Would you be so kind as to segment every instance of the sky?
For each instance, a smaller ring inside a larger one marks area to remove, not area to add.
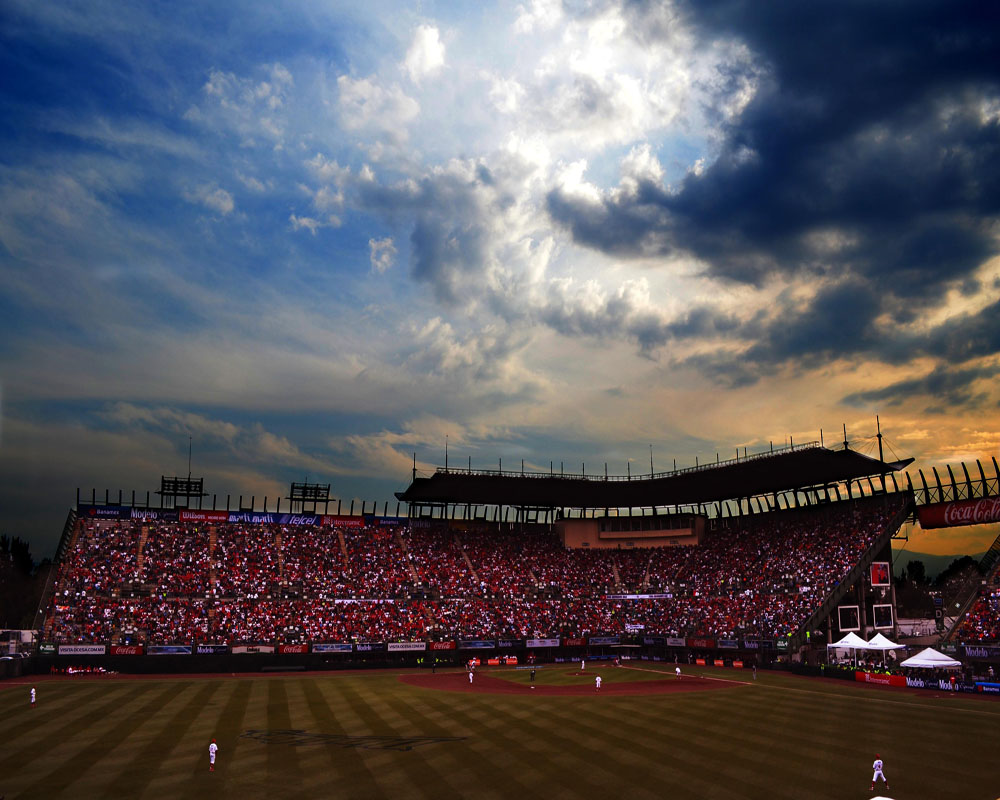
[[[36,557],[52,554],[77,488],[156,490],[161,475],[187,475],[188,444],[209,493],[281,497],[293,480],[331,483],[335,498],[384,502],[409,484],[414,455],[423,474],[444,463],[445,441],[453,464],[555,466],[618,473],[683,466],[793,441],[842,441],[871,453],[877,413],[892,456],[916,458],[914,469],[990,459],[1000,451],[1000,7],[972,2],[533,0],[482,3],[418,2],[131,3],[6,0],[0,7],[0,530],[31,540]],[[998,531],[989,527],[915,533],[912,550],[940,554],[984,551]]]

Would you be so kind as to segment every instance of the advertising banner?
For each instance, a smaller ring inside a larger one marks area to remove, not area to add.
[[[366,525],[364,518],[359,516],[327,515],[322,517],[322,525],[333,526],[343,528],[362,528]]]
[[[179,517],[179,511],[172,509],[159,509],[131,508],[130,518],[135,520],[167,521],[169,522],[178,521]]]
[[[440,641],[438,642],[431,642],[428,646],[429,650],[434,651],[449,651],[457,649],[457,643],[454,641]]]
[[[686,640],[681,637],[666,637],[664,641],[667,647],[686,647]]]
[[[965,645],[964,650],[965,656],[971,658],[1000,658],[1000,647],[975,646]]]
[[[717,667],[724,667],[724,660],[722,659],[714,659],[713,661],[713,665]]]
[[[497,647],[500,649],[514,649],[522,647],[522,640],[508,639],[502,639],[497,641]]]
[[[643,645],[651,647],[658,646],[662,646],[666,644],[667,640],[662,637],[658,637],[648,636],[643,638]],[[681,640],[681,646],[683,646],[683,640]]]
[[[58,645],[58,655],[104,655],[106,652],[106,646],[102,644],[78,644],[74,645]]]
[[[305,525],[316,525],[322,519],[321,515],[311,515],[263,512],[228,512],[227,522],[231,523],[254,524],[274,524],[300,526]]]
[[[706,649],[715,649],[717,640],[709,638],[687,638],[686,641],[687,646],[691,648]]]
[[[143,655],[143,645],[111,645],[108,651],[109,655],[115,656],[138,655]]]
[[[554,639],[548,638],[550,639],[527,639],[525,643],[527,648],[540,648],[559,647],[560,641],[558,638]]]
[[[203,643],[195,645],[195,654],[225,654],[229,652],[229,647],[227,644],[217,643]]]
[[[606,594],[603,598],[610,600],[636,600],[659,599],[673,599],[673,593],[655,593],[653,594]]]
[[[180,510],[178,513],[178,519],[182,522],[226,522],[228,518],[228,511],[202,510]]]
[[[278,652],[282,654],[304,654],[308,653],[308,644],[280,644],[278,647]]]
[[[189,645],[148,645],[146,651],[148,655],[190,655],[192,652],[192,647]]]
[[[52,643],[41,643],[39,646],[39,653],[43,655],[52,655],[56,653],[56,645]]]
[[[906,686],[913,688],[925,688],[926,685],[924,679],[920,678],[906,677]]]
[[[562,645],[566,647],[580,647],[586,645],[586,639],[582,637],[574,637],[572,638],[564,638],[562,641]]]
[[[588,641],[591,646],[609,646],[618,645],[620,642],[620,637],[616,636],[603,636],[599,637],[590,637]]]
[[[495,642],[491,640],[462,640],[458,642],[458,648],[463,650],[474,649],[493,649],[495,646]]]
[[[870,582],[873,587],[886,587],[890,585],[890,578],[891,574],[889,562],[880,562],[873,562],[870,566]]]
[[[701,666],[706,666],[706,660],[703,658],[696,658],[695,660],[695,664]]]
[[[743,642],[743,649],[748,649],[755,650],[760,648],[760,643],[759,641],[744,639]]]
[[[312,653],[349,653],[353,652],[353,645],[350,643],[317,643],[312,645]]]
[[[78,517],[90,519],[124,519],[129,518],[131,509],[120,506],[104,506],[96,505],[82,504],[77,507]]]
[[[356,652],[384,652],[386,648],[385,643],[357,643],[355,647]]]
[[[231,649],[234,654],[274,653],[275,649],[274,645],[241,645],[239,646],[233,646]]]
[[[976,691],[981,693],[992,694],[1000,694],[1000,683],[986,682],[976,682]]]
[[[742,669],[744,666],[744,662],[741,660],[734,660],[732,664],[733,667],[738,669]]]
[[[784,638],[776,641],[778,651],[779,650],[787,650],[789,646],[789,640]]]
[[[406,518],[396,517],[380,517],[376,519],[379,526],[396,526],[405,524],[408,520]]]
[[[421,652],[427,649],[427,642],[390,642],[387,646],[388,652]]]
[[[902,687],[907,687],[907,681],[905,677],[900,675],[891,675],[879,674],[859,671],[855,671],[855,677],[856,681],[866,683]]]
[[[917,511],[918,519],[922,529],[928,529],[981,524],[1000,521],[1000,498],[984,498],[918,506]]]
[[[739,645],[739,641],[731,639],[719,639],[717,642],[719,649],[738,649]]]

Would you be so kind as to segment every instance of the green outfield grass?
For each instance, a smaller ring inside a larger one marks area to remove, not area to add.
[[[747,672],[684,667],[686,673],[744,681],[750,686],[685,694],[629,696],[537,696],[452,693],[402,684],[399,671],[194,679],[39,681],[39,707],[28,708],[28,685],[0,684],[0,796],[7,798],[325,798],[656,798],[867,799],[874,752],[882,754],[893,798],[974,800],[1000,797],[997,760],[1000,702],[914,690],[898,691],[763,672],[755,683]],[[579,664],[548,665],[537,671],[537,685],[587,685],[598,671],[606,682],[660,678],[661,674],[588,663],[586,678],[569,675]],[[207,745],[214,736],[221,747],[216,772],[208,772]],[[527,670],[486,670],[480,672],[527,682]],[[277,730],[306,732],[297,736],[251,733]]]

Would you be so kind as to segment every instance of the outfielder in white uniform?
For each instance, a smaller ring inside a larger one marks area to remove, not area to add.
[[[595,691],[599,692],[601,688],[602,682],[602,678],[599,674],[595,678]]]
[[[885,783],[885,787],[888,791],[889,787],[888,782],[883,773],[883,762],[881,759],[879,754],[876,754],[875,760],[873,763],[873,770],[874,772],[871,785],[870,790],[874,790],[875,784],[878,779],[882,779]]]
[[[473,682],[473,676],[474,674],[472,670],[470,669],[468,673],[468,675],[469,683],[472,684]]]
[[[678,665],[675,669],[675,674],[678,679],[681,677],[681,669]]]
[[[30,705],[35,708],[36,700],[36,691],[35,687],[31,687],[30,692]]]
[[[209,747],[210,771],[214,771],[215,762],[218,749],[218,746],[215,739],[213,739]]]

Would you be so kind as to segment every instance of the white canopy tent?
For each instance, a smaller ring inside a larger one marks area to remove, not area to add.
[[[910,668],[924,668],[928,669],[951,668],[959,668],[963,665],[961,662],[932,648],[926,648],[915,655],[901,662],[899,666]]]
[[[827,644],[827,649],[850,649],[856,662],[856,651],[859,649],[867,649],[868,643],[854,632],[849,632],[839,640],[835,642]]]
[[[905,645],[894,643],[881,633],[878,633],[866,643],[866,649],[881,650],[905,649]]]

